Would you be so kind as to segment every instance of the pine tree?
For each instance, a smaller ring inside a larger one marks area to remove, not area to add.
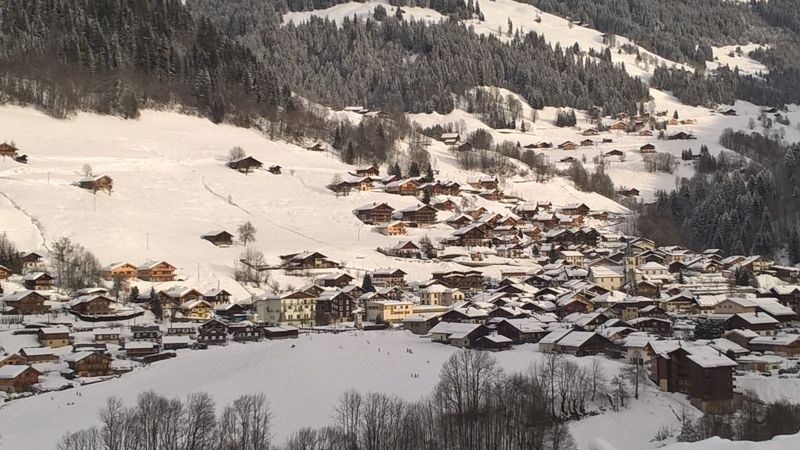
[[[373,292],[375,291],[375,287],[374,287],[371,275],[368,272],[364,277],[361,288],[366,292]]]
[[[434,175],[433,170],[431,165],[428,165],[426,170],[425,181],[430,183],[434,181]]]
[[[735,281],[737,286],[750,286],[750,278],[749,274],[746,269],[740,268],[736,268],[734,275]]]
[[[800,263],[800,236],[797,231],[797,230],[794,226],[789,233],[788,242],[788,253],[791,264],[796,264]]]
[[[352,141],[347,143],[349,144],[348,145],[344,153],[342,158],[345,163],[350,165],[354,164],[355,160],[355,150]]]
[[[422,203],[426,204],[426,205],[430,203],[431,199],[431,188],[427,185],[423,190]]]
[[[419,177],[420,175],[420,169],[418,163],[414,160],[409,167],[409,176],[412,177]]]
[[[154,316],[159,320],[163,320],[163,310],[160,298],[155,292],[154,288],[151,288],[150,294],[148,302],[150,306],[150,309]]]

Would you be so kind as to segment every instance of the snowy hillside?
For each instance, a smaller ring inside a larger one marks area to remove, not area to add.
[[[277,263],[279,255],[308,250],[320,251],[353,271],[389,267],[405,269],[412,281],[426,279],[431,271],[457,267],[451,263],[431,264],[392,259],[376,252],[375,248],[395,245],[401,238],[380,235],[354,217],[352,209],[374,202],[387,202],[397,209],[417,204],[417,199],[378,192],[355,192],[339,198],[325,187],[337,174],[345,178],[352,169],[329,154],[269,140],[253,130],[212,124],[206,120],[173,113],[146,111],[138,121],[83,113],[67,121],[52,119],[34,110],[8,106],[0,108],[0,137],[14,141],[30,158],[25,166],[9,159],[0,160],[0,211],[3,228],[21,249],[42,249],[64,235],[92,250],[104,264],[126,260],[136,265],[148,259],[163,259],[176,266],[183,285],[204,289],[220,286],[242,299],[250,294],[232,279],[232,266],[244,247],[217,248],[199,237],[216,229],[235,233],[237,225],[250,220],[258,231],[255,247],[263,251],[269,263]],[[556,206],[581,200],[593,208],[625,211],[621,206],[597,194],[580,193],[562,179],[545,184],[508,181],[506,191],[519,193],[529,200],[551,200]],[[246,176],[224,166],[229,148],[237,145],[266,165],[277,164],[284,168],[280,176],[261,170]],[[462,170],[444,145],[436,142],[430,148],[439,176],[463,183],[474,174]],[[82,178],[81,167],[88,163],[96,174],[107,174],[114,179],[114,193],[94,195],[71,184]],[[401,239],[448,236],[453,230],[444,224],[427,229],[412,229]],[[503,204],[477,199],[479,205],[496,212],[509,213]],[[280,283],[301,286],[309,280],[283,276]],[[447,219],[451,214],[442,212],[439,220]],[[498,277],[498,267],[488,273]]]
[[[549,161],[555,163],[568,156],[588,161],[590,171],[592,159],[600,154],[616,149],[625,152],[624,162],[613,158],[605,160],[609,166],[606,171],[617,186],[640,189],[642,201],[650,201],[657,190],[674,188],[676,177],[690,177],[693,173],[692,163],[682,163],[674,173],[647,173],[638,148],[649,143],[656,145],[657,151],[670,153],[679,158],[683,149],[691,148],[697,153],[701,144],[708,145],[711,154],[717,154],[723,149],[718,142],[721,132],[726,128],[749,130],[750,119],[758,123],[761,108],[747,102],[739,101],[731,107],[737,110],[738,116],[724,116],[705,108],[684,105],[670,94],[650,88],[654,111],[667,111],[670,116],[675,112],[683,119],[693,119],[696,124],[671,126],[667,133],[685,132],[695,135],[698,139],[687,141],[662,141],[655,138],[617,132],[599,136],[611,138],[614,142],[577,148],[574,152],[551,149],[543,151]],[[592,49],[601,52],[608,48],[600,31],[577,25],[563,18],[543,12],[532,6],[509,0],[497,0],[481,6],[486,21],[471,20],[466,22],[476,33],[491,34],[507,40],[508,20],[512,22],[514,30],[540,33],[551,45],[571,46],[576,43],[585,51]],[[518,130],[492,130],[495,142],[510,141],[524,145],[546,140],[556,145],[567,140],[578,142],[583,139],[579,132],[591,126],[585,115],[579,115],[577,127],[559,129],[553,125],[557,109],[546,108],[538,113],[538,119],[525,134]],[[370,17],[377,5],[383,5],[391,15],[397,9],[384,0],[360,3],[354,2],[341,4],[325,9],[284,14],[284,22],[300,23],[315,15],[340,22],[346,17]],[[650,64],[637,60],[636,55],[617,51],[623,44],[632,44],[629,40],[618,36],[611,52],[613,62],[623,64],[628,73],[647,81],[657,65],[678,66],[690,68],[662,58],[638,47],[640,54],[649,55]],[[742,55],[735,54],[736,46],[713,48],[715,61],[708,62],[709,69],[727,65],[732,69],[737,66],[741,71],[754,74],[768,72],[764,65],[748,57],[747,53],[759,45],[741,45]],[[450,123],[459,124],[468,132],[480,128],[490,128],[474,115],[458,109],[448,114],[411,114],[410,119],[424,126]],[[786,117],[790,119],[791,125],[774,124],[774,131],[782,130],[788,142],[800,141],[800,129],[796,125],[800,116],[797,105],[790,105]],[[420,8],[402,8],[411,16],[418,20],[437,21],[443,17],[434,10]],[[524,119],[529,120],[532,115],[527,103],[522,99],[525,110]],[[569,164],[555,164],[560,168],[566,168]],[[729,107],[722,104],[720,111]],[[510,92],[500,89],[505,95]]]
[[[51,448],[63,434],[92,424],[100,407],[108,396],[114,395],[131,405],[138,393],[151,389],[169,396],[182,398],[201,389],[212,395],[220,407],[244,393],[266,393],[274,413],[274,431],[278,442],[282,442],[294,431],[303,426],[318,427],[331,421],[333,409],[341,393],[349,389],[356,389],[362,392],[379,391],[413,401],[429,394],[437,382],[442,363],[457,349],[425,340],[406,332],[358,332],[339,335],[304,336],[297,340],[238,344],[201,351],[184,351],[174,360],[142,368],[115,380],[7,403],[0,410],[0,448],[14,450]],[[619,448],[642,448],[655,446],[650,441],[661,426],[677,427],[677,418],[672,411],[679,411],[685,404],[675,396],[657,392],[654,387],[624,411],[591,417],[572,424],[571,428],[580,449],[588,448],[597,437]],[[511,351],[494,354],[500,365],[507,372],[521,372],[542,358],[535,345],[526,345]],[[621,363],[600,358],[604,372],[609,378],[621,369]],[[592,358],[572,359],[580,365],[591,365]],[[40,423],[48,423],[48,433],[41,433]],[[39,419],[35,422],[29,420],[34,413]],[[419,378],[411,378],[410,373],[419,373]]]

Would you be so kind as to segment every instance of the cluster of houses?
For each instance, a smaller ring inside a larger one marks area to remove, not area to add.
[[[224,345],[230,342],[251,342],[266,339],[297,338],[298,329],[290,327],[267,327],[244,320],[236,321],[216,317],[199,323],[175,322],[165,326],[153,325],[137,325],[114,327],[80,328],[62,325],[27,329],[30,334],[35,334],[39,347],[21,347],[17,352],[0,357],[0,392],[17,393],[33,390],[47,372],[55,371],[66,379],[111,376],[130,370],[126,366],[114,362],[124,360],[148,363],[176,356],[174,350],[193,348],[205,348],[210,345]],[[66,352],[61,350],[70,347]]]

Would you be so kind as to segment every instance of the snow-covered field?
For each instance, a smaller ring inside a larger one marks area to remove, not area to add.
[[[32,109],[6,106],[0,108],[0,140],[13,140],[30,161],[27,165],[0,158],[0,227],[22,250],[41,250],[63,235],[93,251],[104,264],[123,260],[137,265],[148,259],[164,259],[177,267],[183,285],[202,289],[220,286],[241,299],[251,294],[232,279],[232,266],[243,247],[218,248],[199,238],[206,232],[223,229],[235,234],[237,225],[250,220],[258,231],[255,247],[263,251],[269,263],[277,263],[280,254],[315,250],[343,263],[354,272],[389,267],[404,269],[412,280],[426,279],[432,271],[454,266],[388,258],[374,249],[394,245],[401,239],[417,240],[426,234],[433,238],[448,236],[453,230],[445,224],[426,229],[410,229],[407,236],[389,237],[376,233],[356,219],[351,210],[373,202],[387,202],[397,209],[417,204],[417,199],[378,192],[355,192],[339,199],[325,187],[337,174],[347,178],[352,169],[328,153],[311,152],[297,146],[269,140],[256,131],[224,125],[215,125],[203,119],[167,112],[145,111],[137,121],[82,113],[69,120],[54,120]],[[593,208],[625,211],[621,206],[599,195],[581,193],[562,179],[545,184],[509,179],[506,190],[521,193],[528,200],[551,200],[556,206],[581,200]],[[245,176],[224,166],[229,148],[239,146],[266,165],[279,164],[284,168],[280,176],[261,170]],[[436,142],[430,147],[439,176],[463,183],[475,173],[463,171],[443,144]],[[91,164],[95,174],[107,174],[115,180],[112,195],[94,194],[74,186],[84,164]],[[478,204],[496,212],[509,213],[506,205],[478,199]],[[280,283],[301,286],[308,280],[283,276]],[[498,267],[488,273],[499,276]],[[441,221],[451,214],[442,212]]]
[[[229,345],[204,351],[181,351],[176,359],[140,368],[117,379],[65,391],[45,394],[3,404],[0,408],[0,448],[14,450],[52,448],[62,434],[94,424],[98,410],[108,396],[117,396],[130,405],[141,391],[153,390],[171,397],[183,397],[193,392],[204,391],[210,393],[221,407],[244,393],[266,393],[274,413],[274,430],[279,443],[298,428],[305,426],[319,427],[331,422],[334,407],[341,393],[349,389],[356,389],[362,392],[380,391],[413,401],[429,394],[437,382],[441,365],[456,349],[403,332],[353,332],[336,335],[308,335],[292,340]],[[639,401],[631,400],[631,407],[616,413],[609,412],[573,423],[571,429],[580,448],[587,448],[597,438],[623,449],[652,447],[651,439],[662,426],[677,427],[678,417],[685,403],[677,396],[655,392],[654,388],[645,390]],[[524,345],[511,351],[494,354],[503,369],[510,372],[524,371],[543,356],[534,345]],[[610,378],[620,370],[620,363],[601,358],[606,377]],[[574,359],[580,364],[591,365],[592,358]],[[42,424],[47,426],[47,432],[42,432]]]

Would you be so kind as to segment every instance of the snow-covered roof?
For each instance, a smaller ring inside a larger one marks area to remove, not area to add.
[[[688,352],[687,358],[701,367],[706,368],[733,367],[736,366],[736,362],[725,356],[718,350],[706,345],[700,345],[698,346],[684,346],[683,349]]]
[[[452,322],[440,322],[430,330],[430,334],[441,334],[450,335],[457,334],[461,335],[470,333],[481,326],[480,324],[475,324]]]
[[[539,344],[554,344],[564,337],[572,331],[571,329],[558,329],[553,331],[552,331],[543,337],[539,342]]]
[[[1,367],[0,368],[0,379],[12,379],[16,378],[26,371],[32,367],[25,365],[6,365]]]
[[[780,322],[768,314],[762,313],[761,314],[755,313],[740,313],[735,315],[737,316],[751,325],[760,324],[764,325],[777,324]]]
[[[47,356],[55,354],[53,349],[48,347],[27,347],[20,349],[20,352],[24,351],[25,354],[29,356]]]

